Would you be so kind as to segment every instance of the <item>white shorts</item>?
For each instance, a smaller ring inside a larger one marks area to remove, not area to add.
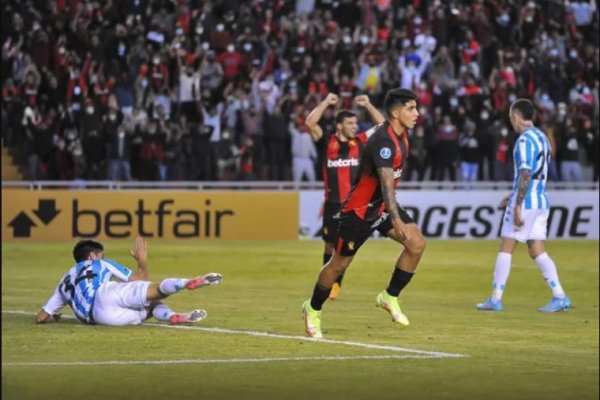
[[[101,286],[96,293],[93,312],[94,321],[99,324],[116,326],[131,325],[139,325],[148,317],[147,308],[151,302],[147,300],[147,292],[151,282],[147,281],[119,282],[109,281]]]
[[[527,242],[529,240],[547,240],[547,223],[549,215],[549,209],[540,209],[522,210],[522,217],[524,224],[521,228],[516,228],[514,224],[514,208],[509,205],[505,211],[502,224],[501,237],[513,239],[523,243]]]

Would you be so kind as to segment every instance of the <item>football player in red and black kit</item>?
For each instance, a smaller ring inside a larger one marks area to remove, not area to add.
[[[404,162],[409,153],[407,129],[413,129],[419,115],[417,108],[416,96],[412,91],[405,89],[393,89],[387,93],[384,106],[388,116],[387,121],[373,128],[361,154],[358,177],[342,206],[338,232],[335,242],[334,254],[321,270],[311,298],[303,304],[306,333],[311,337],[322,338],[321,325],[321,310],[337,277],[348,267],[357,251],[375,229],[387,232],[386,236],[402,244],[404,249],[397,260],[388,287],[376,296],[376,305],[388,311],[393,321],[402,325],[409,325],[409,320],[402,312],[398,303],[398,296],[402,290],[410,281],[425,249],[425,241],[418,227],[408,214],[396,203],[395,188],[400,180]]]
[[[341,204],[349,192],[353,181],[358,175],[360,154],[367,138],[366,133],[357,134],[358,128],[357,117],[352,111],[342,110],[336,114],[334,121],[336,132],[324,135],[319,122],[327,107],[336,105],[339,99],[336,94],[329,93],[326,98],[311,111],[305,122],[310,131],[312,138],[320,146],[324,148],[323,171],[323,177],[325,189],[325,202],[323,212],[322,236],[325,246],[322,266],[328,262],[332,254],[339,220],[334,218],[341,208]],[[375,125],[385,122],[385,118],[378,109],[371,104],[368,95],[358,95],[354,100],[357,105],[366,109]],[[343,271],[337,278],[331,289],[329,298],[334,300],[338,297],[343,278]]]

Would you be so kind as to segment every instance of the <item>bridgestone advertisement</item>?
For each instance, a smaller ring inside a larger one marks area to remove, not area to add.
[[[499,237],[503,210],[499,206],[499,202],[506,193],[498,191],[418,191],[397,191],[397,200],[416,221],[425,237],[443,239],[494,239]],[[548,226],[548,239],[599,239],[599,200],[597,191],[555,191],[548,194],[552,206]],[[300,193],[300,231],[302,236],[317,239],[321,237],[323,191],[305,191]]]

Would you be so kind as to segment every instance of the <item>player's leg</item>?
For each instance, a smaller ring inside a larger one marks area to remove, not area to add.
[[[338,233],[339,217],[335,217],[338,212],[339,212],[340,204],[336,203],[326,202],[323,211],[323,223],[322,238],[324,242],[324,250],[322,266],[327,264],[334,251],[334,242]],[[334,300],[338,298],[344,275],[343,271],[336,279],[336,281],[333,285],[328,299]]]
[[[321,310],[323,305],[328,298],[332,287],[338,276],[348,268],[356,252],[367,239],[371,231],[370,224],[358,218],[353,212],[341,216],[335,251],[329,261],[325,264],[321,270],[317,281],[314,287],[312,297],[304,302],[302,308],[305,321],[305,330],[308,336],[318,338],[322,337],[321,326]]]
[[[502,221],[501,232],[501,241],[494,268],[492,291],[492,295],[482,303],[477,304],[477,309],[487,311],[503,311],[502,298],[510,272],[511,267],[512,255],[517,245],[517,242],[525,242],[529,231],[531,227],[531,220],[527,221],[527,214],[524,210],[522,216],[525,221],[525,225],[519,228],[514,225],[514,216],[512,207],[508,206],[505,210]]]
[[[194,310],[188,313],[176,313],[164,303],[158,300],[153,300],[147,310],[148,318],[152,316],[159,321],[167,321],[171,324],[177,325],[198,322],[206,318],[207,314],[205,310],[200,309]]]
[[[559,279],[556,266],[552,259],[548,254],[545,249],[544,241],[547,236],[547,221],[549,214],[549,210],[535,210],[535,220],[529,235],[530,240],[527,241],[528,248],[530,257],[534,260],[540,269],[544,278],[552,292],[552,298],[546,306],[539,308],[539,311],[546,312],[552,312],[561,311],[571,307],[571,301],[566,295]]]
[[[491,296],[482,303],[477,303],[477,309],[487,311],[503,311],[502,298],[510,272],[511,266],[512,255],[517,244],[516,240],[512,238],[502,237],[494,268],[492,291]]]
[[[425,240],[420,230],[416,224],[403,208],[399,207],[401,220],[406,224],[409,231],[409,238],[404,240],[397,236],[390,219],[386,218],[377,229],[381,232],[384,231],[386,236],[402,244],[404,248],[396,261],[389,283],[387,288],[378,294],[375,305],[386,310],[390,313],[393,321],[405,326],[409,324],[409,320],[400,308],[398,301],[398,297],[403,289],[407,286],[412,279],[426,246]]]
[[[189,279],[183,278],[167,278],[158,283],[151,283],[147,292],[147,299],[150,301],[163,299],[184,289],[192,290],[209,285],[215,285],[221,282],[222,276],[218,273],[210,273],[208,274]]]

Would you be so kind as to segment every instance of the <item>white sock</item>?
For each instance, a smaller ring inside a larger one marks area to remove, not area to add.
[[[542,273],[544,278],[552,291],[553,297],[560,298],[566,297],[565,293],[560,283],[558,276],[557,269],[553,261],[548,254],[545,252],[534,259],[539,267]]]
[[[166,304],[162,303],[159,304],[153,308],[152,314],[155,319],[161,321],[168,321],[169,319],[175,312],[170,309]]]
[[[497,301],[501,300],[509,275],[511,266],[511,261],[512,255],[508,253],[498,252],[497,258],[495,266],[493,283],[492,300]]]
[[[159,289],[162,294],[166,295],[170,295],[178,292],[185,288],[186,285],[189,281],[189,279],[177,278],[167,278],[162,281],[159,285]]]

